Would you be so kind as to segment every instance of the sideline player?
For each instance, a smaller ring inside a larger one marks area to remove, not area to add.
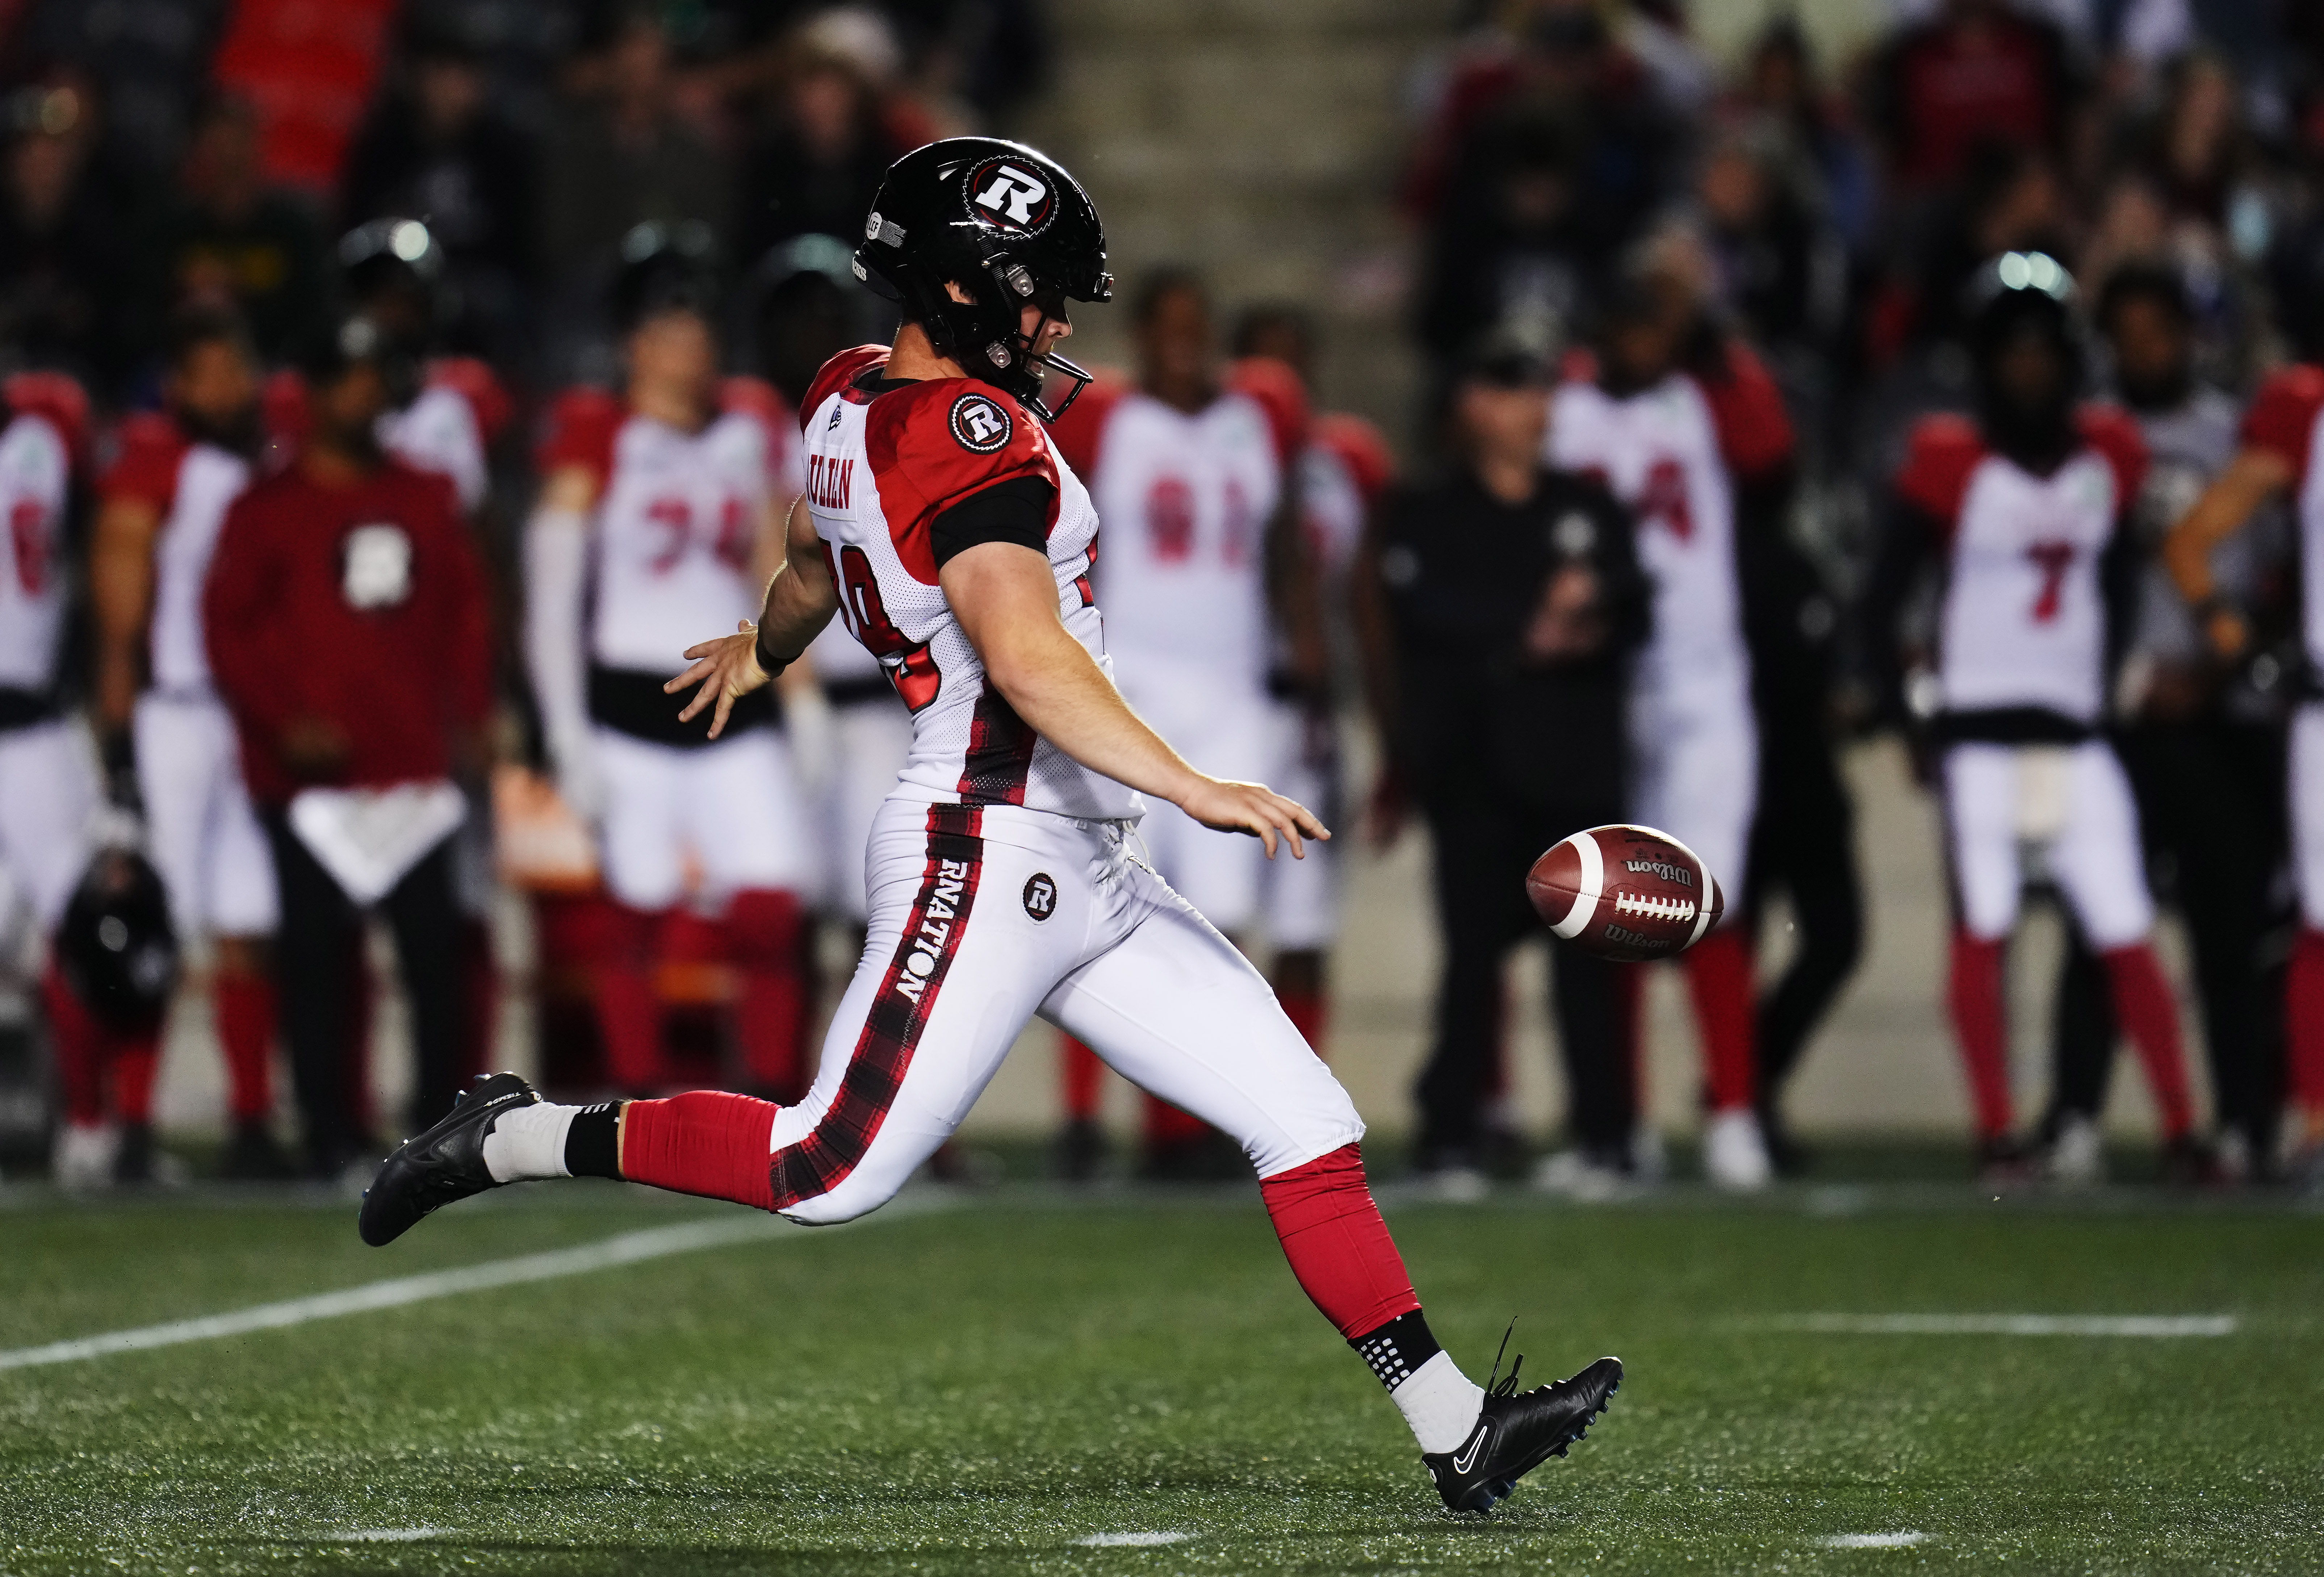
[[[662,692],[688,635],[706,616],[747,617],[759,585],[780,554],[778,437],[764,418],[771,391],[718,383],[712,281],[702,262],[641,226],[615,291],[628,366],[625,401],[579,389],[559,398],[540,459],[545,483],[527,532],[527,656],[561,794],[576,812],[600,824],[610,937],[595,966],[598,1013],[613,1084],[625,1093],[646,1093],[660,1081],[660,1016],[652,968],[663,918],[687,898],[688,862],[701,874],[701,896],[718,907],[741,985],[733,1021],[750,1081],[770,1094],[791,1095],[798,1080],[804,994],[799,954],[805,919],[798,896],[812,876],[802,806],[771,694],[750,697],[724,739],[678,719]]]
[[[1211,767],[1235,779],[1258,779],[1272,766],[1275,722],[1268,691],[1277,610],[1284,604],[1284,576],[1274,572],[1296,523],[1286,515],[1286,474],[1306,429],[1305,393],[1282,366],[1262,397],[1223,383],[1209,300],[1198,275],[1168,268],[1145,281],[1132,311],[1139,363],[1136,386],[1100,385],[1058,429],[1058,447],[1086,478],[1094,508],[1116,528],[1090,578],[1110,612],[1106,639],[1125,701]],[[1155,869],[1240,947],[1249,947],[1260,911],[1266,860],[1257,844],[1208,831],[1172,806],[1151,807],[1139,829]],[[1166,1179],[1237,1170],[1240,1160],[1184,1112],[1150,1099],[1145,1105],[1146,1172]],[[1090,1049],[1069,1037],[1062,1046],[1068,1124],[1061,1148],[1070,1173],[1093,1160],[1098,1069]]]
[[[2165,541],[2163,562],[2221,664],[2249,666],[2255,661],[2251,607],[2238,604],[2214,557],[2273,498],[2289,495],[2297,519],[2303,671],[2290,728],[2287,786],[2292,862],[2301,921],[2287,972],[2282,1009],[2286,1060],[2285,1122],[2280,1139],[2290,1177],[2312,1184],[2324,1180],[2324,469],[2314,463],[2320,435],[2324,435],[2324,311],[2311,281],[2307,300],[2288,300],[2284,318],[2300,345],[2301,361],[2268,377],[2243,419],[2240,447]]]
[[[133,752],[153,862],[161,872],[180,937],[204,932],[212,939],[214,1026],[226,1066],[231,1132],[221,1169],[229,1179],[287,1177],[292,1168],[272,1133],[272,1059],[279,1015],[268,948],[280,914],[273,862],[243,776],[234,721],[215,689],[201,623],[202,590],[227,507],[248,487],[261,439],[258,375],[243,324],[228,311],[184,308],[168,325],[162,411],[134,415],[122,425],[119,456],[101,478],[92,558],[92,600],[98,640],[94,719],[109,758]]]
[[[1208,828],[1245,831],[1296,853],[1324,829],[1305,810],[1259,786],[1202,775],[1136,717],[1110,682],[1089,565],[1098,524],[1088,493],[1041,427],[1043,372],[1083,376],[1050,349],[1067,331],[1066,301],[1109,299],[1102,231],[1088,198],[1060,166],[1018,143],[960,137],[923,146],[889,171],[858,256],[901,297],[907,317],[892,347],[860,346],[830,363],[805,407],[810,507],[794,512],[788,560],[770,584],[760,625],[693,648],[698,659],[670,687],[699,685],[687,715],[716,706],[713,727],[797,657],[835,611],[883,662],[916,717],[913,753],[866,855],[872,931],[808,1098],[789,1107],[712,1092],[583,1109],[542,1103],[514,1074],[482,1080],[456,1112],[391,1156],[363,1205],[363,1237],[382,1245],[439,1205],[508,1181],[580,1175],[618,1176],[773,1210],[800,1223],[837,1223],[879,1207],[958,1123],[1035,1012],[1086,1040],[1133,1081],[1236,1136],[1259,1172],[1263,1198],[1299,1282],[1388,1387],[1448,1508],[1487,1510],[1526,1471],[1577,1440],[1620,1382],[1620,1362],[1603,1358],[1572,1379],[1518,1393],[1515,1376],[1481,1390],[1437,1346],[1363,1177],[1357,1112],[1246,960],[1132,852],[1142,793],[1169,800]]]
[[[1556,393],[1544,456],[1553,467],[1598,476],[1635,515],[1638,555],[1655,587],[1650,635],[1637,661],[1630,702],[1634,819],[1669,831],[1694,850],[1727,890],[1742,892],[1759,761],[1737,567],[1738,497],[1754,479],[1787,466],[1794,440],[1774,382],[1744,346],[1703,332],[1693,289],[1675,271],[1649,253],[1628,266],[1608,293],[1593,376],[1570,378]],[[1704,1167],[1716,1186],[1743,1191],[1766,1186],[1771,1167],[1756,1112],[1754,968],[1747,926],[1736,911],[1680,959],[1701,1033],[1711,1118],[1704,1134]]]
[[[2136,809],[2121,763],[2099,730],[2107,694],[2108,597],[2127,584],[2117,532],[2138,496],[2148,456],[2136,426],[2119,409],[2077,404],[2083,362],[2070,277],[2047,254],[2010,253],[1987,264],[1973,285],[1968,330],[1978,415],[1925,417],[1913,433],[1895,487],[1895,512],[1872,584],[1867,629],[1889,632],[1920,557],[1941,553],[1946,570],[1937,626],[1935,739],[1938,745],[1956,915],[1947,999],[1972,1094],[1985,1175],[2006,1182],[2025,1169],[2015,1130],[2008,1060],[2004,949],[2019,917],[2022,852],[2035,851],[2105,966],[2116,1019],[2137,1047],[2172,1153],[2195,1144],[2176,1004],[2150,941],[2155,910],[2144,881]]]

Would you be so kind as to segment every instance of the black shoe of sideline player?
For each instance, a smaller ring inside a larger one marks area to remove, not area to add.
[[[363,1197],[358,1231],[367,1245],[385,1246],[433,1210],[494,1186],[483,1157],[484,1141],[502,1112],[538,1102],[539,1097],[525,1080],[512,1072],[481,1076],[457,1100],[452,1111],[420,1134],[404,1142],[388,1157]]]
[[[1591,1423],[1607,1408],[1624,1375],[1621,1360],[1611,1356],[1600,1359],[1572,1378],[1520,1393],[1517,1389],[1522,1353],[1507,1378],[1490,1386],[1471,1434],[1453,1451],[1422,1457],[1448,1510],[1487,1512],[1513,1491],[1516,1480],[1550,1457],[1564,1457],[1570,1446],[1583,1438]]]

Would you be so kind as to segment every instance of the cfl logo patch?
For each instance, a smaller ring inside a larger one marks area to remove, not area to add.
[[[1013,418],[993,400],[982,394],[969,393],[957,398],[950,410],[949,425],[954,438],[964,448],[975,454],[992,454],[1006,447],[1013,435]]]
[[[1011,160],[993,160],[976,166],[967,180],[973,211],[980,221],[999,229],[1034,234],[1045,226],[1054,214],[1054,198],[1047,182]]]

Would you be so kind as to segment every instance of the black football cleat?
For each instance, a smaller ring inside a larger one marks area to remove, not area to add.
[[[359,1216],[359,1235],[374,1248],[390,1243],[433,1210],[495,1186],[483,1158],[483,1144],[502,1111],[538,1102],[539,1096],[520,1074],[504,1072],[478,1077],[458,1098],[452,1111],[418,1136],[404,1141],[386,1160],[364,1196]]]
[[[1612,1356],[1600,1359],[1572,1378],[1520,1393],[1517,1389],[1522,1353],[1505,1379],[1490,1384],[1472,1434],[1454,1451],[1422,1456],[1448,1510],[1485,1513],[1511,1494],[1517,1480],[1551,1456],[1563,1458],[1610,1402],[1623,1378],[1623,1363]]]

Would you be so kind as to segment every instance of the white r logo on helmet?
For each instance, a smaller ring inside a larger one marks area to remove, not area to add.
[[[977,168],[968,181],[973,205],[979,219],[1001,229],[1037,230],[1046,224],[1054,208],[1048,183],[1013,161],[993,161]]]

